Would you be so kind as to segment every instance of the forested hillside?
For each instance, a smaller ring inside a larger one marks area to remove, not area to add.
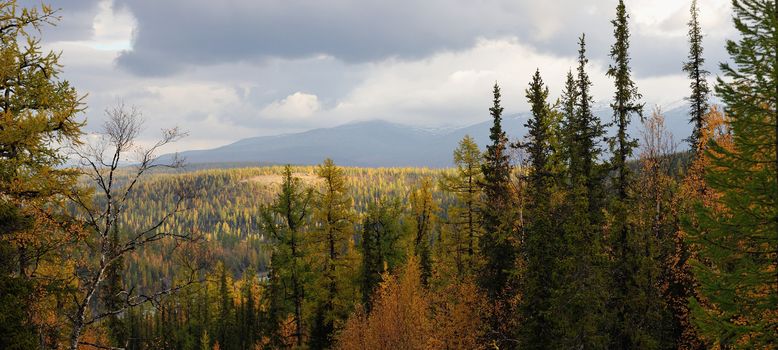
[[[589,47],[585,33],[578,37],[576,63],[568,72],[560,96],[551,96],[541,66],[528,79],[524,95],[531,111],[520,140],[509,139],[503,111],[508,98],[496,82],[482,110],[491,117],[488,142],[479,145],[472,136],[463,136],[450,154],[453,168],[343,168],[327,157],[314,166],[186,167],[185,159],[158,155],[188,134],[176,126],[162,130],[155,141],[142,140],[143,120],[140,109],[120,102],[107,110],[100,133],[85,135],[79,116],[86,106],[74,87],[60,76],[59,54],[42,50],[36,29],[57,22],[56,12],[46,5],[27,9],[10,0],[0,3],[0,349],[715,349],[776,349],[778,334],[778,3],[772,0],[733,0],[733,23],[740,36],[726,45],[732,62],[721,64],[722,77],[709,87],[696,0],[691,2],[688,21],[689,59],[678,66],[689,77],[689,134],[679,141],[668,131],[662,111],[647,108],[632,69],[630,19],[625,1],[619,0],[611,16],[613,33],[607,75],[613,86],[608,119],[595,114]],[[711,104],[713,93],[723,105]]]

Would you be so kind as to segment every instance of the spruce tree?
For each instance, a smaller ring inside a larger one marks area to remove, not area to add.
[[[274,243],[271,261],[273,274],[271,278],[271,298],[276,309],[272,311],[278,318],[274,321],[283,321],[290,311],[294,324],[294,343],[298,346],[302,346],[304,334],[303,325],[306,290],[311,278],[309,263],[306,258],[306,253],[308,242],[306,227],[310,219],[311,212],[312,190],[304,185],[300,178],[293,176],[291,166],[287,165],[284,169],[281,190],[272,204],[263,210],[262,217],[265,229],[269,234]]]
[[[569,171],[573,162],[578,161],[573,159],[572,150],[576,137],[577,132],[575,128],[576,118],[575,116],[578,96],[576,81],[572,71],[568,71],[565,82],[564,87],[560,101],[559,110],[561,117],[560,127],[561,131],[560,144],[560,155],[562,166],[569,178],[570,174]]]
[[[633,150],[637,145],[637,140],[630,137],[627,130],[634,113],[642,118],[643,104],[639,102],[641,96],[632,78],[629,53],[630,38],[628,26],[628,16],[623,0],[619,0],[615,19],[611,21],[614,27],[615,42],[611,47],[610,55],[613,61],[606,74],[614,79],[615,91],[614,99],[611,104],[614,114],[614,122],[617,134],[610,140],[612,156],[611,165],[616,170],[616,176],[613,181],[619,201],[625,201],[628,195],[627,191],[630,181],[630,171],[626,161],[632,156]]]
[[[599,119],[592,114],[590,89],[591,85],[586,69],[585,42],[583,35],[579,41],[579,64],[575,81],[575,95],[566,92],[565,100],[575,98],[575,111],[571,114],[565,113],[564,127],[567,146],[563,149],[569,165],[565,182],[563,213],[560,217],[563,232],[560,238],[558,266],[558,287],[554,292],[550,308],[556,328],[562,331],[551,340],[551,348],[578,348],[589,349],[604,348],[608,347],[605,280],[604,269],[606,262],[602,247],[602,165],[598,163],[600,151],[599,143],[603,136],[603,130]]]
[[[493,120],[490,136],[491,143],[487,148],[482,169],[484,177],[483,183],[484,199],[483,222],[484,233],[479,241],[479,246],[483,261],[478,278],[480,286],[486,293],[491,305],[491,325],[494,336],[492,340],[499,343],[509,338],[510,327],[508,318],[513,317],[512,312],[513,298],[516,292],[513,283],[517,256],[516,237],[512,215],[512,191],[510,181],[512,168],[510,164],[507,146],[508,140],[501,124],[503,109],[501,105],[501,95],[499,86],[495,84],[493,90],[493,105],[489,110]]]
[[[688,23],[689,51],[688,60],[683,65],[683,70],[687,73],[690,80],[691,95],[687,99],[690,103],[690,121],[693,125],[693,129],[692,133],[688,139],[689,144],[693,153],[698,151],[705,115],[708,111],[708,101],[709,89],[707,81],[707,77],[709,73],[704,67],[704,62],[702,40],[703,38],[698,18],[699,14],[697,6],[697,0],[693,0],[691,5],[690,12],[691,17]]]
[[[555,173],[550,160],[556,150],[552,148],[552,109],[548,102],[548,89],[543,82],[537,69],[526,91],[526,97],[531,106],[532,116],[525,125],[528,131],[526,142],[519,144],[528,154],[529,159],[527,225],[521,249],[526,265],[526,270],[523,276],[522,302],[521,307],[522,322],[520,333],[522,348],[531,349],[543,349],[550,348],[550,341],[555,335],[553,316],[550,312],[550,306],[554,285],[554,271],[556,262],[558,231],[555,222],[551,198],[552,193],[555,189],[554,183]]]
[[[737,1],[733,2],[733,21],[741,36],[739,41],[729,41],[726,46],[734,64],[723,63],[720,67],[726,79],[719,78],[715,90],[724,103],[731,123],[731,147],[712,140],[707,153],[713,162],[706,170],[705,180],[709,188],[719,194],[712,202],[697,206],[695,216],[696,226],[687,222],[687,226],[699,248],[694,271],[699,283],[698,296],[692,303],[694,319],[703,336],[722,348],[769,348],[775,346],[775,336],[778,332],[778,235],[778,56],[778,2],[767,0]]]
[[[615,42],[611,48],[610,54],[613,61],[607,74],[614,79],[615,93],[612,104],[616,134],[610,141],[612,156],[610,164],[615,174],[611,182],[615,193],[609,200],[609,233],[613,264],[611,271],[612,292],[610,293],[609,308],[613,313],[611,341],[610,347],[616,349],[650,349],[659,347],[661,322],[647,316],[655,311],[656,302],[662,299],[657,287],[657,282],[653,277],[658,267],[655,252],[655,237],[643,231],[639,232],[635,226],[636,219],[628,214],[635,206],[632,174],[627,163],[637,145],[637,140],[631,138],[627,131],[633,115],[642,116],[643,104],[638,101],[641,97],[631,76],[629,45],[628,15],[623,0],[619,0],[616,10],[616,17],[613,21]]]
[[[372,300],[375,290],[382,281],[382,275],[402,263],[403,253],[399,243],[402,236],[402,227],[400,222],[401,204],[399,200],[387,198],[369,204],[364,218],[362,222],[361,248],[362,252],[362,264],[360,273],[361,293],[365,307],[369,311],[372,306]]]

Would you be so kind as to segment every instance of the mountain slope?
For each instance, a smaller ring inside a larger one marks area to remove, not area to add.
[[[207,150],[193,150],[180,153],[188,163],[218,163],[233,162],[311,164],[317,164],[327,157],[332,158],[337,164],[345,166],[378,167],[411,166],[416,167],[447,167],[452,165],[452,153],[458,142],[467,134],[471,135],[482,148],[487,144],[491,120],[466,127],[439,133],[384,121],[366,121],[290,134],[249,138],[224,146]],[[691,129],[688,123],[685,108],[681,107],[665,112],[667,128],[673,132],[677,142],[688,136]],[[506,117],[503,122],[503,127],[512,141],[526,135],[525,122],[529,114],[524,113]],[[611,110],[602,109],[597,113],[605,124],[611,120]],[[639,120],[634,120],[629,133],[634,137],[639,137]],[[171,156],[166,154],[163,159]]]

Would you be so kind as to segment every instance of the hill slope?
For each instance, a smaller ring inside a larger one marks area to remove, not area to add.
[[[303,165],[317,164],[327,157],[332,158],[338,165],[366,167],[392,167],[401,166],[438,168],[452,166],[452,152],[464,135],[470,134],[482,148],[487,144],[491,120],[466,127],[442,132],[437,132],[378,120],[346,124],[337,127],[316,129],[299,133],[249,138],[224,146],[207,150],[193,150],[180,153],[190,164],[211,163],[242,162],[281,164],[289,163]],[[679,107],[664,113],[666,118],[666,125],[675,136],[676,141],[682,140],[690,134],[691,127],[687,122],[686,107]],[[526,135],[525,122],[529,115],[524,113],[508,116],[504,119],[503,126],[512,141]],[[611,110],[604,108],[596,112],[605,123],[611,121]],[[634,120],[629,134],[639,138],[639,120]]]

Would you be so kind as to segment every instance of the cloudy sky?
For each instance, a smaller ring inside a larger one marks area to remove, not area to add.
[[[160,128],[179,125],[191,134],[170,150],[216,147],[246,137],[298,131],[362,120],[382,119],[425,127],[463,126],[487,120],[491,86],[497,81],[503,87],[504,105],[508,114],[528,110],[523,92],[533,71],[539,68],[553,95],[558,95],[564,75],[575,63],[578,35],[586,33],[596,100],[606,101],[612,94],[611,81],[605,76],[616,0],[223,0],[49,0],[62,17],[58,26],[43,29],[45,48],[62,52],[63,76],[86,95],[88,130],[93,131],[101,124],[104,109],[120,99],[141,109],[147,122],[143,139],[151,139]],[[679,68],[687,53],[686,29],[690,0],[627,0],[631,20],[633,69],[647,104],[668,108],[679,104],[688,92],[688,82]],[[718,62],[726,60],[724,41],[734,37],[728,0],[699,0],[708,68],[716,74]]]

